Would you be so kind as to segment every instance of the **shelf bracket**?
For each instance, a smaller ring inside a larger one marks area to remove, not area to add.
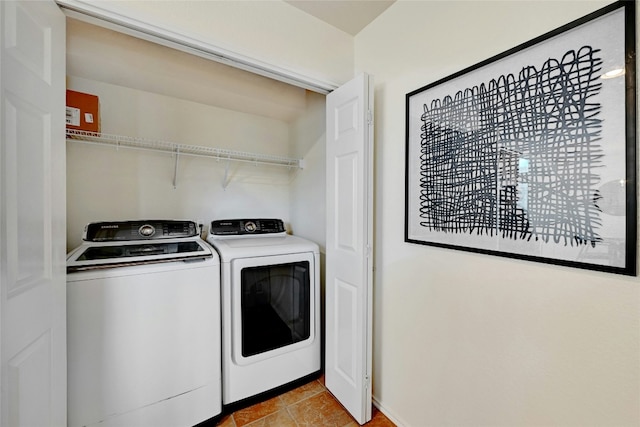
[[[176,147],[175,152],[174,172],[173,181],[173,188],[176,189],[177,187],[177,177],[178,173],[179,157],[179,147]]]
[[[226,191],[227,187],[230,182],[229,174],[230,158],[227,158],[227,161],[225,165],[225,172],[223,181],[222,186],[223,190]]]

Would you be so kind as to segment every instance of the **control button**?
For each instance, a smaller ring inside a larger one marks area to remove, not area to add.
[[[154,235],[156,231],[154,227],[152,225],[146,224],[141,226],[138,230],[138,232],[141,236],[146,237],[150,237]]]
[[[247,222],[246,224],[245,222],[245,227],[244,227],[246,232],[251,232],[249,233],[256,231],[257,227],[255,223],[253,222]]]

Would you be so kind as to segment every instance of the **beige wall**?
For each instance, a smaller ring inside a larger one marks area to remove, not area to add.
[[[78,245],[83,226],[90,221],[147,218],[182,218],[198,220],[206,224],[211,220],[229,217],[279,217],[292,229],[290,215],[296,218],[297,231],[306,231],[308,222],[322,225],[321,229],[312,229],[309,238],[324,238],[324,217],[316,205],[324,206],[324,186],[317,191],[318,174],[324,171],[323,151],[315,149],[324,138],[324,96],[194,56],[69,18],[67,28],[67,84],[70,89],[97,95],[100,100],[102,133],[263,154],[305,158],[305,171],[181,156],[178,164],[177,187],[173,189],[174,160],[171,155],[75,143],[68,143],[68,249]],[[230,181],[225,189],[227,168]]]
[[[141,152],[116,152],[108,148],[68,143],[68,249],[79,243],[82,228],[88,221],[166,216],[206,221],[220,217],[269,216],[284,218],[291,230],[324,246],[324,96],[295,89],[265,87],[250,76],[240,77],[248,83],[239,90],[236,82],[218,78],[223,84],[208,82],[196,72],[198,61],[179,55],[179,64],[162,65],[163,55],[153,53],[159,47],[132,42],[129,38],[95,30],[71,20],[68,41],[68,88],[101,96],[102,132],[253,152],[304,158],[306,169],[296,172],[231,163],[232,180],[226,191],[222,187],[225,172],[224,164],[204,159],[182,157],[179,167],[178,188],[172,189],[173,159],[164,155]],[[217,46],[275,66],[320,80],[340,84],[350,79],[353,73],[353,37],[279,0],[259,1],[91,1],[91,5]],[[233,111],[256,105],[263,109],[282,110],[299,119],[283,121]],[[224,99],[229,108],[217,108],[207,103]],[[278,90],[271,105],[268,90]],[[244,103],[244,107],[230,104],[229,98]],[[186,82],[177,82],[183,75],[187,75]],[[191,87],[202,82],[201,89]],[[258,90],[261,98],[252,98]]]
[[[177,186],[173,189],[174,158],[168,154],[83,144],[76,142],[67,142],[67,208],[68,250],[79,244],[84,225],[90,221],[153,218],[165,219],[169,218],[198,220],[206,224],[212,220],[230,217],[277,217],[289,222],[291,181],[296,176],[286,168],[256,166],[252,164],[231,162],[228,170],[230,181],[224,189],[226,162],[213,159],[181,156],[178,165]],[[290,124],[282,121],[201,104],[176,98],[86,79],[68,76],[68,88],[96,95],[100,98],[102,133],[121,135],[192,145],[221,148],[280,156],[294,156],[290,136]]]
[[[608,1],[493,1],[399,1],[355,37],[356,69],[375,75],[375,150],[375,224],[374,364],[373,393],[383,409],[405,426],[636,426],[640,424],[640,281],[635,278],[403,243],[404,193],[405,94],[508,49],[603,6]]]
[[[241,54],[272,66],[291,71],[329,83],[342,84],[353,76],[353,37],[280,0],[204,1],[110,1],[90,1],[91,4],[155,26],[197,39],[235,53]]]
[[[325,187],[326,177],[325,158],[326,154],[325,147],[326,127],[325,96],[317,93],[307,92],[305,113],[291,125],[291,140],[294,141],[293,148],[294,157],[304,159],[305,167],[296,173],[291,185],[291,207],[290,214],[293,233],[317,242],[323,254],[324,252],[326,226],[325,203],[326,194]]]
[[[640,423],[640,282],[633,278],[414,245],[403,243],[404,203],[404,94],[487,58],[603,6],[608,1],[493,1],[398,1],[354,39],[281,2],[156,2],[110,3],[112,7],[169,28],[201,35],[205,40],[283,66],[309,71],[310,76],[342,83],[350,79],[354,70],[370,72],[376,81],[375,248],[374,365],[373,394],[383,410],[405,426],[481,425],[508,426],[558,425],[569,426],[607,425],[636,426]],[[179,191],[171,190],[172,167],[170,159],[127,157],[124,163],[145,173],[125,175],[119,154],[99,154],[94,165],[85,161],[96,156],[95,151],[77,154],[72,151],[96,149],[69,144],[70,155],[84,160],[71,163],[71,168],[87,168],[117,179],[100,183],[107,189],[137,182],[146,183],[138,190],[170,198],[152,201],[181,216],[181,199],[188,200],[189,211],[206,218],[213,209],[223,215],[226,206],[247,207],[252,196],[288,201],[305,194],[305,187],[290,184],[276,195],[244,186],[220,191],[222,169],[196,166],[213,184],[214,194],[201,178],[179,178]],[[295,233],[314,203],[268,212],[276,216],[298,218],[292,225]],[[319,135],[313,134],[300,145],[301,155],[321,161],[324,157]],[[323,179],[322,168],[311,167],[297,178],[307,182]],[[86,189],[69,189],[73,203],[85,203]],[[290,139],[304,131],[304,122],[274,132],[289,132]],[[127,201],[136,206],[138,193],[129,195]],[[150,205],[144,204],[139,211],[150,216]],[[318,207],[318,222],[323,208]]]

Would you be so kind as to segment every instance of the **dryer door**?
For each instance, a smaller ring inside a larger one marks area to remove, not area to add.
[[[308,345],[316,339],[316,326],[318,321],[316,276],[313,252],[274,256],[236,259],[232,261],[231,304],[231,315],[232,357],[237,365],[246,365],[291,351]]]

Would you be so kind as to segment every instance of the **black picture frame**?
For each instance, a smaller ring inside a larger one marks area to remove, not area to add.
[[[636,78],[635,5],[633,1],[619,1],[477,64],[406,94],[405,221],[405,242],[626,275],[636,275],[637,184],[636,179]]]

